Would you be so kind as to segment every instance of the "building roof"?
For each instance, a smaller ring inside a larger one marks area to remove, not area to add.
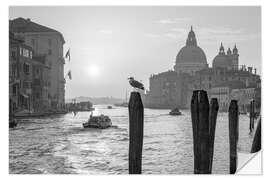
[[[231,60],[224,54],[219,54],[214,58],[212,66],[214,68],[220,67],[224,67],[226,68],[231,66]]]
[[[59,31],[53,29],[36,23],[31,21],[30,19],[25,19],[21,17],[18,18],[14,19],[9,21],[9,27],[10,31],[20,33],[25,33],[30,32],[28,33],[39,32],[52,32],[59,33],[59,34],[65,43],[63,36]]]
[[[169,70],[167,71],[156,74],[151,75],[150,79],[151,78],[155,78],[162,77],[168,76],[167,77],[171,76],[169,77],[176,76],[177,76],[177,73],[175,71]]]
[[[191,29],[188,35],[187,42],[186,40],[186,45],[182,48],[181,48],[176,57],[176,63],[181,64],[187,64],[191,63],[192,64],[196,63],[201,64],[207,64],[206,56],[203,50],[198,46],[197,45],[196,37],[194,32],[191,26]]]

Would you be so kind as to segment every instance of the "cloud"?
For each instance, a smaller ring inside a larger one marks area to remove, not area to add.
[[[159,34],[149,33],[148,33],[143,34],[147,37],[152,38],[159,38],[161,36]]]
[[[112,34],[112,30],[106,29],[102,30],[100,30],[99,33],[108,34]]]
[[[184,17],[182,18],[173,18],[161,19],[157,21],[157,23],[164,24],[175,24],[183,22],[191,21],[193,19],[185,17]]]
[[[260,38],[260,33],[250,33],[246,31],[248,30],[242,29],[235,29],[223,27],[201,27],[195,28],[197,27],[193,28],[193,29],[196,35],[199,44],[202,43],[210,44],[223,42],[230,43],[236,43],[253,39]],[[178,28],[173,28],[171,29],[166,33],[163,35],[166,37],[174,39],[184,40],[186,39],[188,35],[189,29],[177,27]]]
[[[199,29],[195,32],[197,36],[197,37],[200,41],[204,41],[204,43],[215,43],[220,42],[235,43],[250,40],[255,39],[260,37],[260,33],[250,33],[246,31],[248,30],[242,29],[236,29],[221,27],[213,27],[211,28],[207,27],[203,27],[201,28],[197,28]]]
[[[170,38],[174,39],[183,40],[187,37],[185,35],[185,37],[178,33],[165,33],[164,36]]]

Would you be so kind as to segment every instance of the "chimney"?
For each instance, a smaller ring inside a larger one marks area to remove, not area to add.
[[[251,72],[252,68],[250,67],[248,67],[248,72],[250,72],[251,74],[252,70]]]
[[[256,76],[256,68],[254,68],[254,73]]]

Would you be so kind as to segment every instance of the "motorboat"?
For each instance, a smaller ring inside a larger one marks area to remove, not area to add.
[[[175,108],[171,110],[169,114],[172,115],[182,115],[181,110],[180,112],[178,108]]]
[[[92,113],[90,117],[89,116],[88,122],[84,123],[83,122],[83,127],[86,128],[96,128],[103,129],[111,127],[112,125],[111,119],[109,117],[102,114],[99,116],[92,116]]]

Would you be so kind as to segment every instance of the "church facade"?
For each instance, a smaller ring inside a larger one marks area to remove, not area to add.
[[[217,96],[217,92],[227,89],[226,93],[230,95],[231,90],[235,88],[248,88],[255,87],[260,81],[260,77],[256,73],[256,68],[253,73],[252,67],[241,66],[239,69],[239,56],[237,47],[235,45],[232,51],[229,47],[226,54],[222,43],[216,56],[213,60],[212,67],[209,67],[207,63],[207,59],[203,49],[198,46],[195,34],[191,26],[191,29],[188,35],[185,46],[181,48],[176,57],[175,66],[174,64],[173,70],[156,74],[150,76],[149,81],[149,90],[143,96],[144,106],[150,108],[172,108],[176,107],[181,108],[190,108],[190,102],[193,90],[198,89],[207,90],[209,98],[216,96]],[[218,99],[224,106],[230,99],[230,97],[226,98],[222,98]],[[217,97],[222,97],[220,92]],[[213,95],[210,94],[214,91]]]

